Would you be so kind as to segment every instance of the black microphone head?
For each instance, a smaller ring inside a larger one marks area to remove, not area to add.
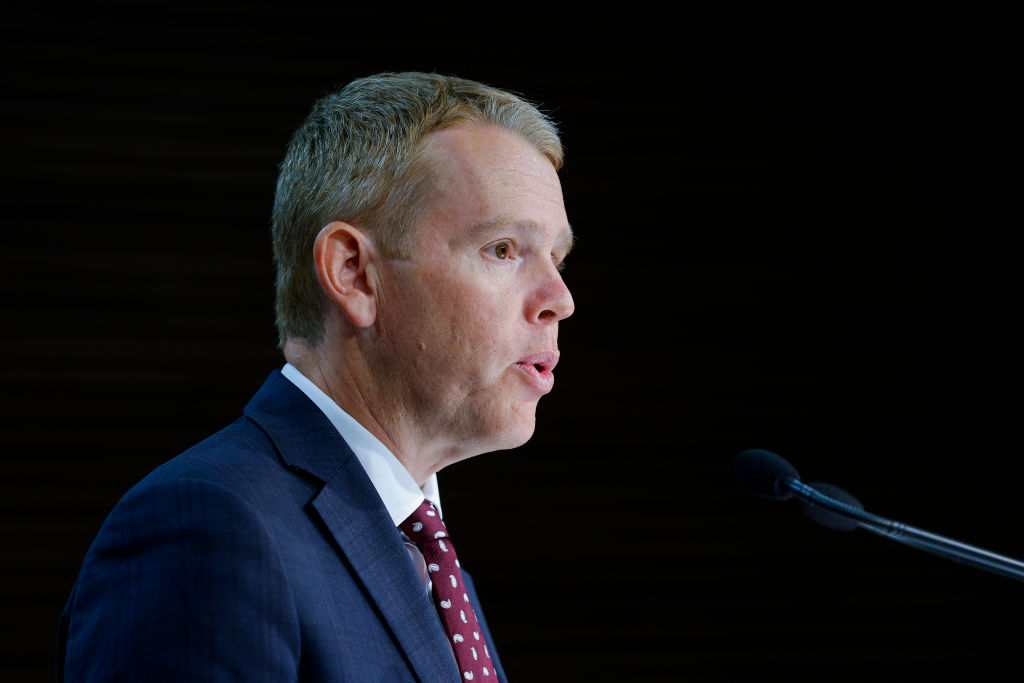
[[[758,449],[750,449],[739,453],[734,460],[736,474],[738,481],[760,495],[779,500],[789,499],[793,494],[785,486],[786,477],[799,481],[799,473],[793,466],[784,459],[772,452]]]
[[[860,522],[849,517],[806,500],[799,499],[799,506],[804,515],[813,521],[830,528],[845,531],[850,531],[858,528]],[[823,495],[852,508],[863,511],[863,505],[853,496],[841,488],[830,484],[817,482],[806,485]]]

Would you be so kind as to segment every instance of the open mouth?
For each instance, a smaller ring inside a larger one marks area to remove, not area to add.
[[[522,371],[532,385],[546,393],[551,390],[554,382],[553,370],[558,361],[558,352],[544,352],[543,353],[533,354],[517,361],[514,365]]]
[[[559,355],[557,352],[543,352],[528,356],[516,362],[517,365],[526,366],[530,366],[538,372],[551,372],[554,368],[558,361]]]

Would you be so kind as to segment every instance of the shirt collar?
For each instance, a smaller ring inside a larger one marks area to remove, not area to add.
[[[386,446],[367,429],[339,407],[336,402],[289,362],[282,369],[282,374],[294,384],[322,411],[351,449],[364,469],[386,508],[396,527],[412,514],[426,498],[441,512],[441,507],[436,473],[431,475],[421,489],[408,471]]]

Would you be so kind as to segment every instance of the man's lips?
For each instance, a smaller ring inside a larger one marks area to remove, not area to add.
[[[554,382],[553,370],[559,359],[559,352],[544,352],[526,356],[513,364],[519,369],[530,383],[543,393],[548,393],[552,389]]]

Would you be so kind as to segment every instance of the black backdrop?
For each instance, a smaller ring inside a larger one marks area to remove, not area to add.
[[[538,434],[520,450],[481,456],[441,473],[446,516],[479,586],[507,671],[517,680],[873,680],[1016,666],[1024,586],[868,537],[816,528],[789,506],[755,498],[734,484],[730,459],[748,446],[777,450],[806,475],[848,488],[875,511],[1015,556],[1024,556],[1018,488],[1024,471],[1018,444],[1024,382],[1018,309],[1024,289],[1018,246],[1022,158],[1018,27],[1007,17],[974,12],[875,14],[833,3],[683,3],[676,17],[635,7],[627,14],[592,8],[566,17],[512,6],[485,18],[426,8],[363,14],[212,2],[201,9],[99,2],[70,12],[54,5],[6,17],[2,29],[3,442],[0,679],[50,679],[57,617],[90,541],[119,495],[153,467],[232,420],[280,358],[275,347],[268,224],[275,172],[287,139],[318,95],[354,77],[385,70],[432,70],[463,75],[522,93],[549,111],[563,129],[568,161],[561,178],[578,243],[566,273],[578,310],[563,326],[557,389],[540,404]]]

